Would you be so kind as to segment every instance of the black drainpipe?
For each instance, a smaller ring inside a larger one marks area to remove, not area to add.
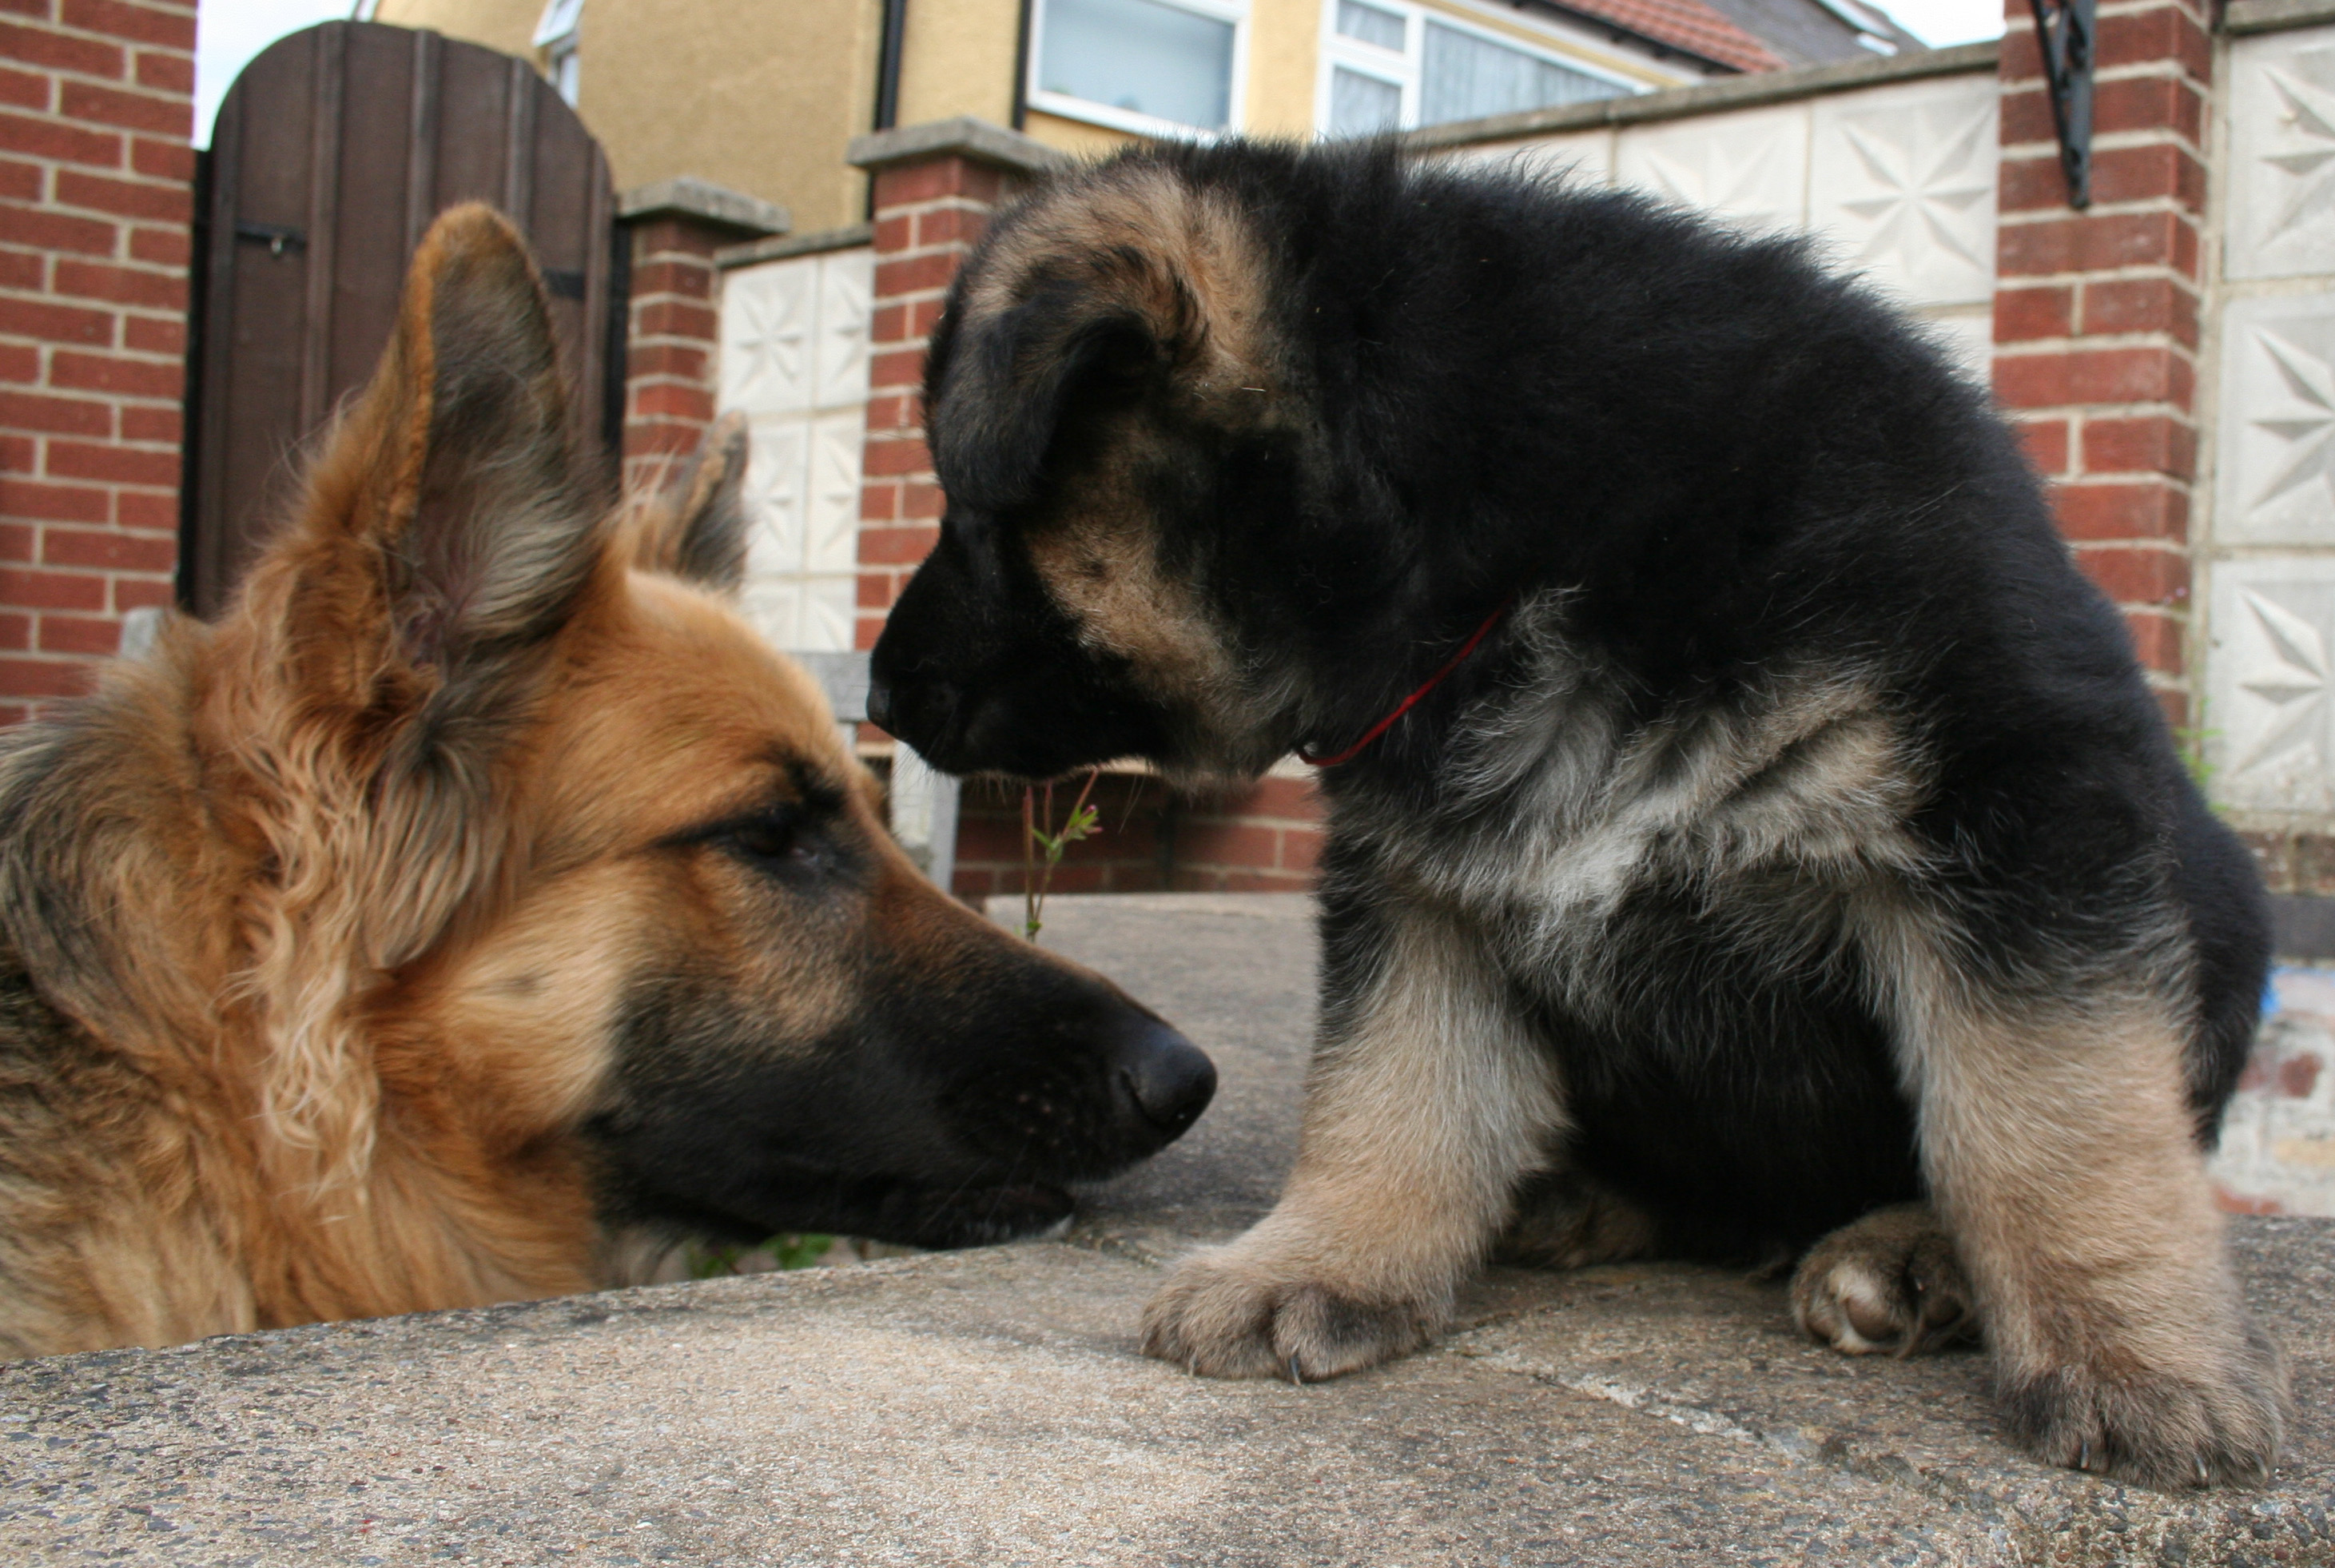
[[[878,131],[894,128],[897,122],[898,101],[907,0],[884,0],[873,129]]]
[[[1018,10],[1017,37],[1012,101],[1011,127],[1017,131],[1024,131],[1027,111],[1027,82],[1033,0],[1020,0]]]
[[[882,131],[896,125],[907,0],[882,0],[882,18],[872,131]],[[865,215],[871,222],[875,215],[875,179],[872,173],[867,177]]]

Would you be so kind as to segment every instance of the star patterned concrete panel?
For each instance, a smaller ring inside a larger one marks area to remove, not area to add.
[[[1756,232],[1796,231],[1807,226],[1809,110],[1803,102],[1625,129],[1618,139],[1615,169],[1618,182],[1720,218]]]
[[[2232,299],[2223,312],[2214,533],[2217,546],[2335,546],[2335,290]]]
[[[848,650],[853,643],[873,261],[870,249],[858,247],[730,269],[724,276],[721,305],[719,407],[748,417],[751,450],[746,494],[752,518],[742,604],[756,626],[782,648],[814,651]]]
[[[1994,286],[1999,97],[1983,81],[1952,78],[1813,101],[1809,227],[1823,237],[1836,262],[1910,304],[1936,305],[1991,302]]]
[[[1998,148],[1998,95],[1993,76],[1966,75],[1894,83],[1778,103],[1459,148],[1446,155],[1471,162],[1507,163],[1590,185],[1620,184],[1761,233],[1807,233],[1836,266],[1861,276],[1912,310],[1935,320],[1961,362],[1984,381],[1991,354]]]
[[[2229,121],[2227,173],[2229,210],[2224,271],[2231,280],[2335,274],[2335,30],[2322,27],[2236,40],[2231,45],[2229,78],[2224,92]]]
[[[2226,805],[2254,809],[2307,812],[2335,811],[2335,706],[2330,706],[2330,646],[2335,646],[2335,556],[2272,555],[2220,561],[2213,567],[2205,734],[2214,796]]]

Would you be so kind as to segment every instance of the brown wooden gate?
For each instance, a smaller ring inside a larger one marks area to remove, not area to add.
[[[302,444],[372,372],[392,329],[405,266],[434,214],[462,199],[487,199],[511,216],[529,239],[544,272],[563,355],[572,373],[577,435],[614,465],[621,428],[625,273],[607,160],[573,111],[527,62],[437,34],[371,23],[326,23],[282,39],[251,62],[228,92],[218,118],[199,211],[180,595],[199,615],[213,615],[290,503]]]

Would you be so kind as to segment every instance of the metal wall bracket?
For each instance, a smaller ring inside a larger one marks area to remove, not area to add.
[[[2070,207],[2079,210],[2088,207],[2093,108],[2093,72],[2097,30],[2097,0],[2029,0],[2034,15]]]
[[[305,250],[306,243],[305,232],[298,227],[246,220],[236,223],[235,234],[237,241],[253,241],[267,245],[272,256],[280,258],[288,250]]]

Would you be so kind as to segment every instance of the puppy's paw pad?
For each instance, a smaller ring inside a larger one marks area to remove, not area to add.
[[[1144,1353],[1211,1378],[1270,1377],[1302,1382],[1333,1377],[1401,1356],[1426,1345],[1443,1315],[1419,1303],[1364,1302],[1326,1286],[1216,1255],[1204,1254],[1183,1263],[1147,1307],[1140,1344]]]
[[[1825,1239],[1803,1259],[1789,1289],[1796,1319],[1805,1332],[1845,1353],[1911,1355],[1976,1340],[1979,1331],[1973,1294],[1948,1238],[1923,1212],[1908,1210],[1868,1217]]]
[[[2014,1435],[2029,1450],[2049,1462],[2136,1485],[2170,1491],[2224,1486],[2259,1486],[2269,1481],[2282,1433],[2285,1408],[2283,1376],[2273,1353],[2253,1355],[2216,1381],[2148,1372],[2104,1374],[2090,1368],[2066,1368],[2005,1386],[2001,1398]]]

